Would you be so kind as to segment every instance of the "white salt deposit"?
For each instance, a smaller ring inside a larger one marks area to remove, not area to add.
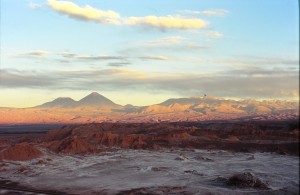
[[[186,186],[185,191],[192,194],[212,193],[215,194],[237,194],[250,193],[297,194],[299,191],[299,158],[294,156],[273,154],[274,153],[238,153],[223,151],[218,151],[196,150],[192,151],[176,150],[149,151],[145,150],[120,150],[115,152],[108,152],[104,154],[98,154],[86,156],[62,156],[53,154],[49,154],[41,158],[25,162],[13,162],[5,161],[7,171],[1,173],[0,178],[18,182],[23,185],[33,187],[39,189],[46,189],[57,190],[74,194],[92,194],[93,192],[113,194],[123,190],[145,187],[170,186]],[[241,189],[233,187],[229,187],[217,178],[222,177],[227,178],[236,173],[240,173],[248,171],[253,173],[263,181],[268,182],[271,188],[270,190],[263,190],[251,188],[247,188]],[[18,171],[21,165],[30,169],[22,172]],[[185,160],[177,159],[184,154]],[[46,163],[37,163],[41,160]]]

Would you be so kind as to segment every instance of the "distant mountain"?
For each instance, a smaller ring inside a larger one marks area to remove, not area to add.
[[[185,98],[177,98],[169,99],[159,104],[144,106],[136,106],[128,104],[124,106],[116,104],[107,98],[95,92],[94,92],[78,101],[66,97],[62,97],[33,108],[0,108],[0,124],[10,124],[21,123],[19,124],[34,123],[89,123],[105,121],[114,122],[153,122],[176,121],[195,121],[218,120],[270,120],[274,120],[299,119],[299,102],[295,101],[277,100],[257,100],[253,99],[243,100],[233,100],[213,97],[209,96]]]
[[[39,106],[36,107],[61,107],[66,108],[73,107],[75,106],[77,102],[71,98],[67,97],[60,97],[50,102],[45,103]]]
[[[116,104],[107,98],[103,96],[96,92],[94,92],[83,98],[77,102],[77,106],[95,106],[100,107],[98,106],[111,107],[118,107],[121,105]]]
[[[85,107],[94,107],[113,108],[119,108],[123,106],[116,104],[107,98],[103,96],[96,92],[94,92],[78,101],[76,101],[71,98],[65,97],[61,97],[54,100],[50,102],[45,103],[36,107],[42,107],[55,108],[53,107],[66,108]]]
[[[209,103],[211,104],[218,103],[224,99],[217,98],[210,96],[201,97],[199,96],[195,96],[197,97],[185,98],[181,98],[173,99],[175,98],[169,99],[159,104],[165,106],[169,106],[174,104],[185,105],[199,104],[204,103]]]
[[[271,114],[286,111],[295,110],[300,105],[296,102],[294,102],[275,100],[269,100],[259,101],[252,99],[238,101],[236,100],[229,100],[221,98],[217,98],[209,96],[203,97],[197,97],[185,98],[169,99],[159,104],[147,106],[140,110],[141,113],[160,113],[189,112],[191,111],[204,114],[224,113],[233,114],[231,113],[242,114],[263,114],[267,113]]]
[[[128,113],[136,113],[140,111],[143,107],[135,106],[134,106],[130,104],[126,104],[124,107],[124,111]]]

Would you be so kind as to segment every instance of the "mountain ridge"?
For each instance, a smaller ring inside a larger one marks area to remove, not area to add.
[[[54,101],[47,102],[41,105],[35,106],[38,107],[71,107],[75,105],[76,101],[69,97],[60,97],[53,100]]]
[[[115,103],[109,99],[102,95],[96,92],[93,92],[88,95],[77,101],[76,101],[71,98],[67,97],[60,97],[52,101],[43,104],[36,107],[45,108],[97,108],[110,109],[116,111],[120,111],[132,113],[151,113],[160,112],[158,113],[167,112],[180,112],[192,110],[193,111],[203,113],[205,114],[209,112],[236,113],[234,112],[240,113],[244,112],[253,113],[273,113],[279,110],[288,110],[295,109],[300,103],[283,100],[265,100],[259,101],[255,99],[234,100],[214,97],[210,96],[201,96],[186,98],[171,98],[167,100],[157,104],[146,106],[136,106],[129,104],[123,106]]]
[[[264,100],[260,101],[252,99],[244,100],[232,100],[207,96],[203,97],[179,98],[172,98],[158,104],[146,106],[136,106],[128,104],[124,106],[117,104],[105,97],[95,92],[94,92],[77,101],[70,98],[62,97],[35,107],[27,108],[0,108],[0,124],[41,123],[88,123],[108,121],[109,122],[137,122],[190,121],[225,120],[275,120],[294,119],[299,118],[299,102],[295,102],[282,100]]]
[[[122,106],[115,103],[109,99],[100,94],[96,92],[92,92],[92,93],[84,97],[78,101],[76,101],[69,97],[60,97],[53,100],[54,101],[47,102],[41,105],[35,106],[37,107],[52,108],[52,107],[71,108],[79,107],[84,106],[91,106],[100,107],[115,108],[120,107]]]

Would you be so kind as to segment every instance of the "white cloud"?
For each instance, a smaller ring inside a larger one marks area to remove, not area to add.
[[[132,25],[141,25],[151,27],[155,27],[163,29],[167,28],[186,29],[200,29],[204,28],[208,26],[208,22],[201,19],[195,18],[186,18],[175,16],[167,16],[163,17],[153,16],[146,16],[144,17],[129,17],[129,18],[125,20],[125,24]]]
[[[66,58],[70,60],[74,60],[89,61],[106,60],[123,60],[127,58],[123,56],[111,55],[102,55],[84,54],[80,54],[68,52],[63,52],[61,53],[56,53],[61,57]]]
[[[224,9],[214,9],[210,10],[197,11],[193,10],[186,10],[180,11],[180,13],[187,14],[199,15],[210,16],[215,16],[222,17],[229,13],[229,11]]]
[[[186,50],[191,49],[195,50],[196,49],[208,49],[212,47],[198,44],[196,40],[192,38],[188,38],[179,36],[171,36],[169,37],[168,37],[152,40],[147,41],[139,43],[135,46],[139,48],[139,50],[145,50],[149,52],[149,50],[157,50],[162,51],[160,50],[178,51],[182,51],[182,47],[183,48]],[[198,32],[201,33],[201,34],[206,32]],[[136,48],[133,49],[136,50]]]
[[[205,33],[203,34],[210,38],[219,38],[223,37],[223,34],[219,32],[215,31],[207,31],[202,33]]]
[[[42,50],[36,50],[31,52],[28,54],[35,55],[44,55],[48,53],[48,51]]]
[[[174,29],[200,29],[208,27],[208,22],[204,20],[197,18],[189,18],[177,16],[155,16],[133,17],[135,16],[129,17],[122,17],[119,13],[110,10],[106,11],[99,9],[94,8],[88,5],[81,7],[73,2],[67,1],[48,0],[48,5],[54,10],[60,13],[68,16],[75,19],[89,21],[93,21],[105,24],[119,25],[140,26],[155,27],[153,28],[165,29],[169,28]]]
[[[147,44],[152,45],[159,45],[164,44],[162,45],[171,44],[176,44],[180,43],[184,40],[186,39],[186,38],[179,36],[170,36],[172,37],[168,37],[155,40],[149,41],[148,40]]]
[[[48,0],[48,4],[51,8],[60,13],[76,19],[94,21],[106,24],[112,24],[117,25],[121,22],[117,19],[120,19],[120,15],[116,12],[110,10],[106,11],[100,10],[101,9],[96,9],[88,5],[81,7],[74,3],[68,1],[64,1]]]
[[[120,56],[115,56],[99,55],[79,55],[74,57],[77,59],[82,60],[113,60],[124,59],[124,57]]]
[[[294,67],[299,68],[299,60],[297,57],[285,56],[287,57],[273,56],[238,56],[233,59],[224,60],[221,62],[217,62],[220,63],[229,64],[234,66],[235,67],[250,67],[254,68],[261,67],[267,67],[267,66],[275,68],[276,66],[278,67],[282,66],[283,67]]]
[[[142,58],[140,59],[149,60],[169,60],[170,58],[166,56],[144,56],[139,58]]]
[[[18,53],[14,54],[13,57],[43,57],[50,52],[43,50],[35,50],[33,51]]]
[[[33,2],[29,2],[28,4],[28,8],[29,7],[32,9],[37,9],[43,7],[41,6],[43,5],[39,4]]]

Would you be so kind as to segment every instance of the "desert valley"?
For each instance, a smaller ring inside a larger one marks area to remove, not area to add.
[[[0,149],[0,168],[1,176],[0,193],[5,194],[157,194],[222,194],[226,193],[244,194],[295,194],[299,190],[297,181],[298,173],[299,137],[298,102],[273,100],[265,101],[247,100],[239,101],[208,97],[201,97],[170,99],[160,104],[141,107],[129,105],[123,106],[116,104],[98,93],[93,93],[76,102],[70,98],[60,98],[32,108],[1,108]]]
[[[233,1],[219,0],[144,0],[0,0],[0,195],[257,195],[296,195],[300,193],[299,182],[299,1],[283,0],[237,0]]]

